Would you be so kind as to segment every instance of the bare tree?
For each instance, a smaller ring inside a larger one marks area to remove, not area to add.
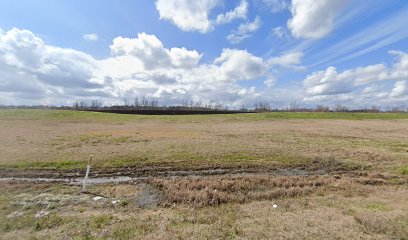
[[[91,103],[91,107],[90,105],[91,109],[96,109],[102,106],[102,103],[97,100],[92,100]]]
[[[330,110],[331,109],[327,106],[321,105],[317,105],[316,107],[316,111],[319,112],[329,112]]]
[[[335,111],[338,112],[348,112],[349,110],[346,106],[342,105],[338,105],[335,107]]]
[[[124,104],[124,106],[128,106],[128,101],[126,97],[123,98]]]
[[[73,108],[74,110],[78,110],[80,106],[79,102],[77,101],[76,100],[73,104]]]
[[[289,111],[296,112],[298,110],[298,106],[296,101],[295,101],[290,104]]]
[[[391,110],[391,112],[395,113],[400,112],[402,112],[400,108],[398,107],[392,107]]]
[[[377,106],[373,105],[370,110],[370,112],[380,112],[380,108]]]
[[[256,102],[255,105],[255,111],[260,112],[269,112],[271,109],[270,105],[268,103],[258,102],[260,103]]]
[[[86,102],[82,101],[80,102],[79,103],[79,108],[81,109],[85,109],[87,106]]]
[[[147,101],[145,96],[143,96],[141,100],[141,105],[142,107],[146,107],[147,105]]]
[[[134,101],[134,105],[137,109],[139,106],[139,101],[138,97],[135,97]]]

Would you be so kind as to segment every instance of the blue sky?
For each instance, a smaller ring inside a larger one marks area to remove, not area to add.
[[[404,0],[381,1],[377,0],[214,0],[191,1],[183,0],[140,0],[136,1],[90,0],[85,1],[69,0],[16,0],[0,2],[0,104],[47,104],[68,105],[78,100],[98,100],[108,104],[122,103],[124,98],[130,99],[143,96],[157,99],[163,104],[177,104],[186,100],[203,101],[216,100],[233,107],[252,106],[256,102],[268,103],[274,107],[285,107],[296,101],[300,106],[311,107],[320,104],[335,106],[340,104],[352,107],[365,107],[375,105],[385,107],[406,106],[408,102],[408,2]]]

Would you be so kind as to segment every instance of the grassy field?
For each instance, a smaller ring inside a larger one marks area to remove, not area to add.
[[[181,116],[147,116],[68,111],[36,110],[0,110],[0,152],[0,164],[1,168],[68,169],[84,168],[89,155],[95,155],[94,168],[134,167],[157,165],[184,168],[206,166],[236,166],[251,165],[292,166],[308,164],[317,160],[321,162],[334,162],[351,167],[375,168],[382,171],[397,173],[406,173],[408,153],[408,114],[398,113],[271,113],[225,115]]]
[[[25,109],[0,109],[0,118],[14,120],[12,119],[25,120],[58,120],[71,122],[75,121],[106,122],[123,122],[135,120],[144,120],[148,119],[152,120],[175,121],[180,121],[184,122],[193,121],[247,120],[263,120],[286,119],[334,119],[357,120],[380,119],[386,120],[389,119],[408,119],[408,113],[358,113],[336,112],[278,112],[260,113],[238,114],[203,115],[179,115],[175,116],[171,115],[151,115],[153,116],[141,115],[115,114],[92,112],[61,110],[43,110],[35,109],[31,110]]]
[[[126,115],[70,111],[38,110],[0,110],[0,174],[52,171],[58,172],[83,170],[89,155],[93,153],[92,171],[122,172],[134,169],[151,169],[167,167],[173,170],[216,169],[222,168],[287,169],[287,175],[276,175],[245,172],[233,175],[180,176],[154,177],[131,184],[108,184],[92,185],[89,190],[105,197],[95,200],[93,195],[80,193],[80,187],[65,184],[0,181],[0,239],[408,239],[408,114],[400,113],[268,113],[224,115],[159,116]],[[308,174],[298,174],[297,169],[304,169]]]

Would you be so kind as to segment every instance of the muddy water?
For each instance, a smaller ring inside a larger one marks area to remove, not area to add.
[[[285,176],[301,176],[316,175],[329,174],[325,171],[308,171],[300,169],[276,169],[267,171],[256,169],[258,170],[250,169],[246,170],[228,169],[208,169],[204,170],[197,170],[169,171],[157,172],[152,175],[147,174],[143,176],[120,176],[112,174],[111,176],[100,176],[99,174],[91,175],[87,182],[88,185],[114,183],[126,183],[139,182],[145,180],[151,179],[156,177],[167,178],[189,177],[193,178],[198,177],[225,176],[247,176],[256,175]],[[0,181],[7,182],[21,182],[44,183],[64,183],[72,185],[82,185],[84,176],[73,177],[71,176],[51,177],[32,177],[34,176],[27,177],[21,176],[23,177],[0,177]]]
[[[83,182],[83,178],[32,178],[16,177],[12,177],[10,178],[0,178],[0,181],[5,181],[7,182],[12,181],[23,182],[44,183],[65,183],[73,185],[81,185]],[[133,178],[125,176],[121,177],[112,177],[92,178],[88,178],[87,183],[89,185],[96,184],[117,183],[123,183],[130,182],[138,180],[141,180],[138,178]]]

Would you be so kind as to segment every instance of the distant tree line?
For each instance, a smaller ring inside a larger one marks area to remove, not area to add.
[[[118,110],[147,111],[165,111],[178,112],[185,111],[208,112],[231,112],[235,113],[240,112],[370,112],[374,113],[381,112],[408,112],[408,105],[397,106],[381,108],[374,105],[370,107],[358,108],[352,108],[345,105],[337,105],[333,107],[326,105],[318,104],[313,108],[300,106],[297,102],[291,102],[288,106],[279,108],[277,107],[273,108],[268,102],[256,102],[252,107],[242,106],[239,108],[232,108],[224,104],[217,100],[210,100],[206,102],[202,101],[185,100],[177,105],[160,105],[158,99],[154,98],[148,98],[144,96],[142,97],[136,97],[132,100],[125,98],[123,100],[123,104],[106,106],[102,102],[97,100],[85,101],[76,101],[70,106],[59,106],[37,105],[0,105],[0,109],[55,109],[68,110],[91,111],[109,111]]]
[[[230,111],[229,106],[223,104],[216,100],[210,100],[205,103],[202,101],[185,100],[179,105],[160,105],[158,100],[154,98],[149,98],[143,97],[139,98],[137,97],[132,101],[130,101],[126,98],[123,99],[123,104],[119,105],[105,106],[102,102],[95,100],[89,102],[81,101],[76,101],[72,106],[73,110],[133,110],[172,110],[195,111]]]

